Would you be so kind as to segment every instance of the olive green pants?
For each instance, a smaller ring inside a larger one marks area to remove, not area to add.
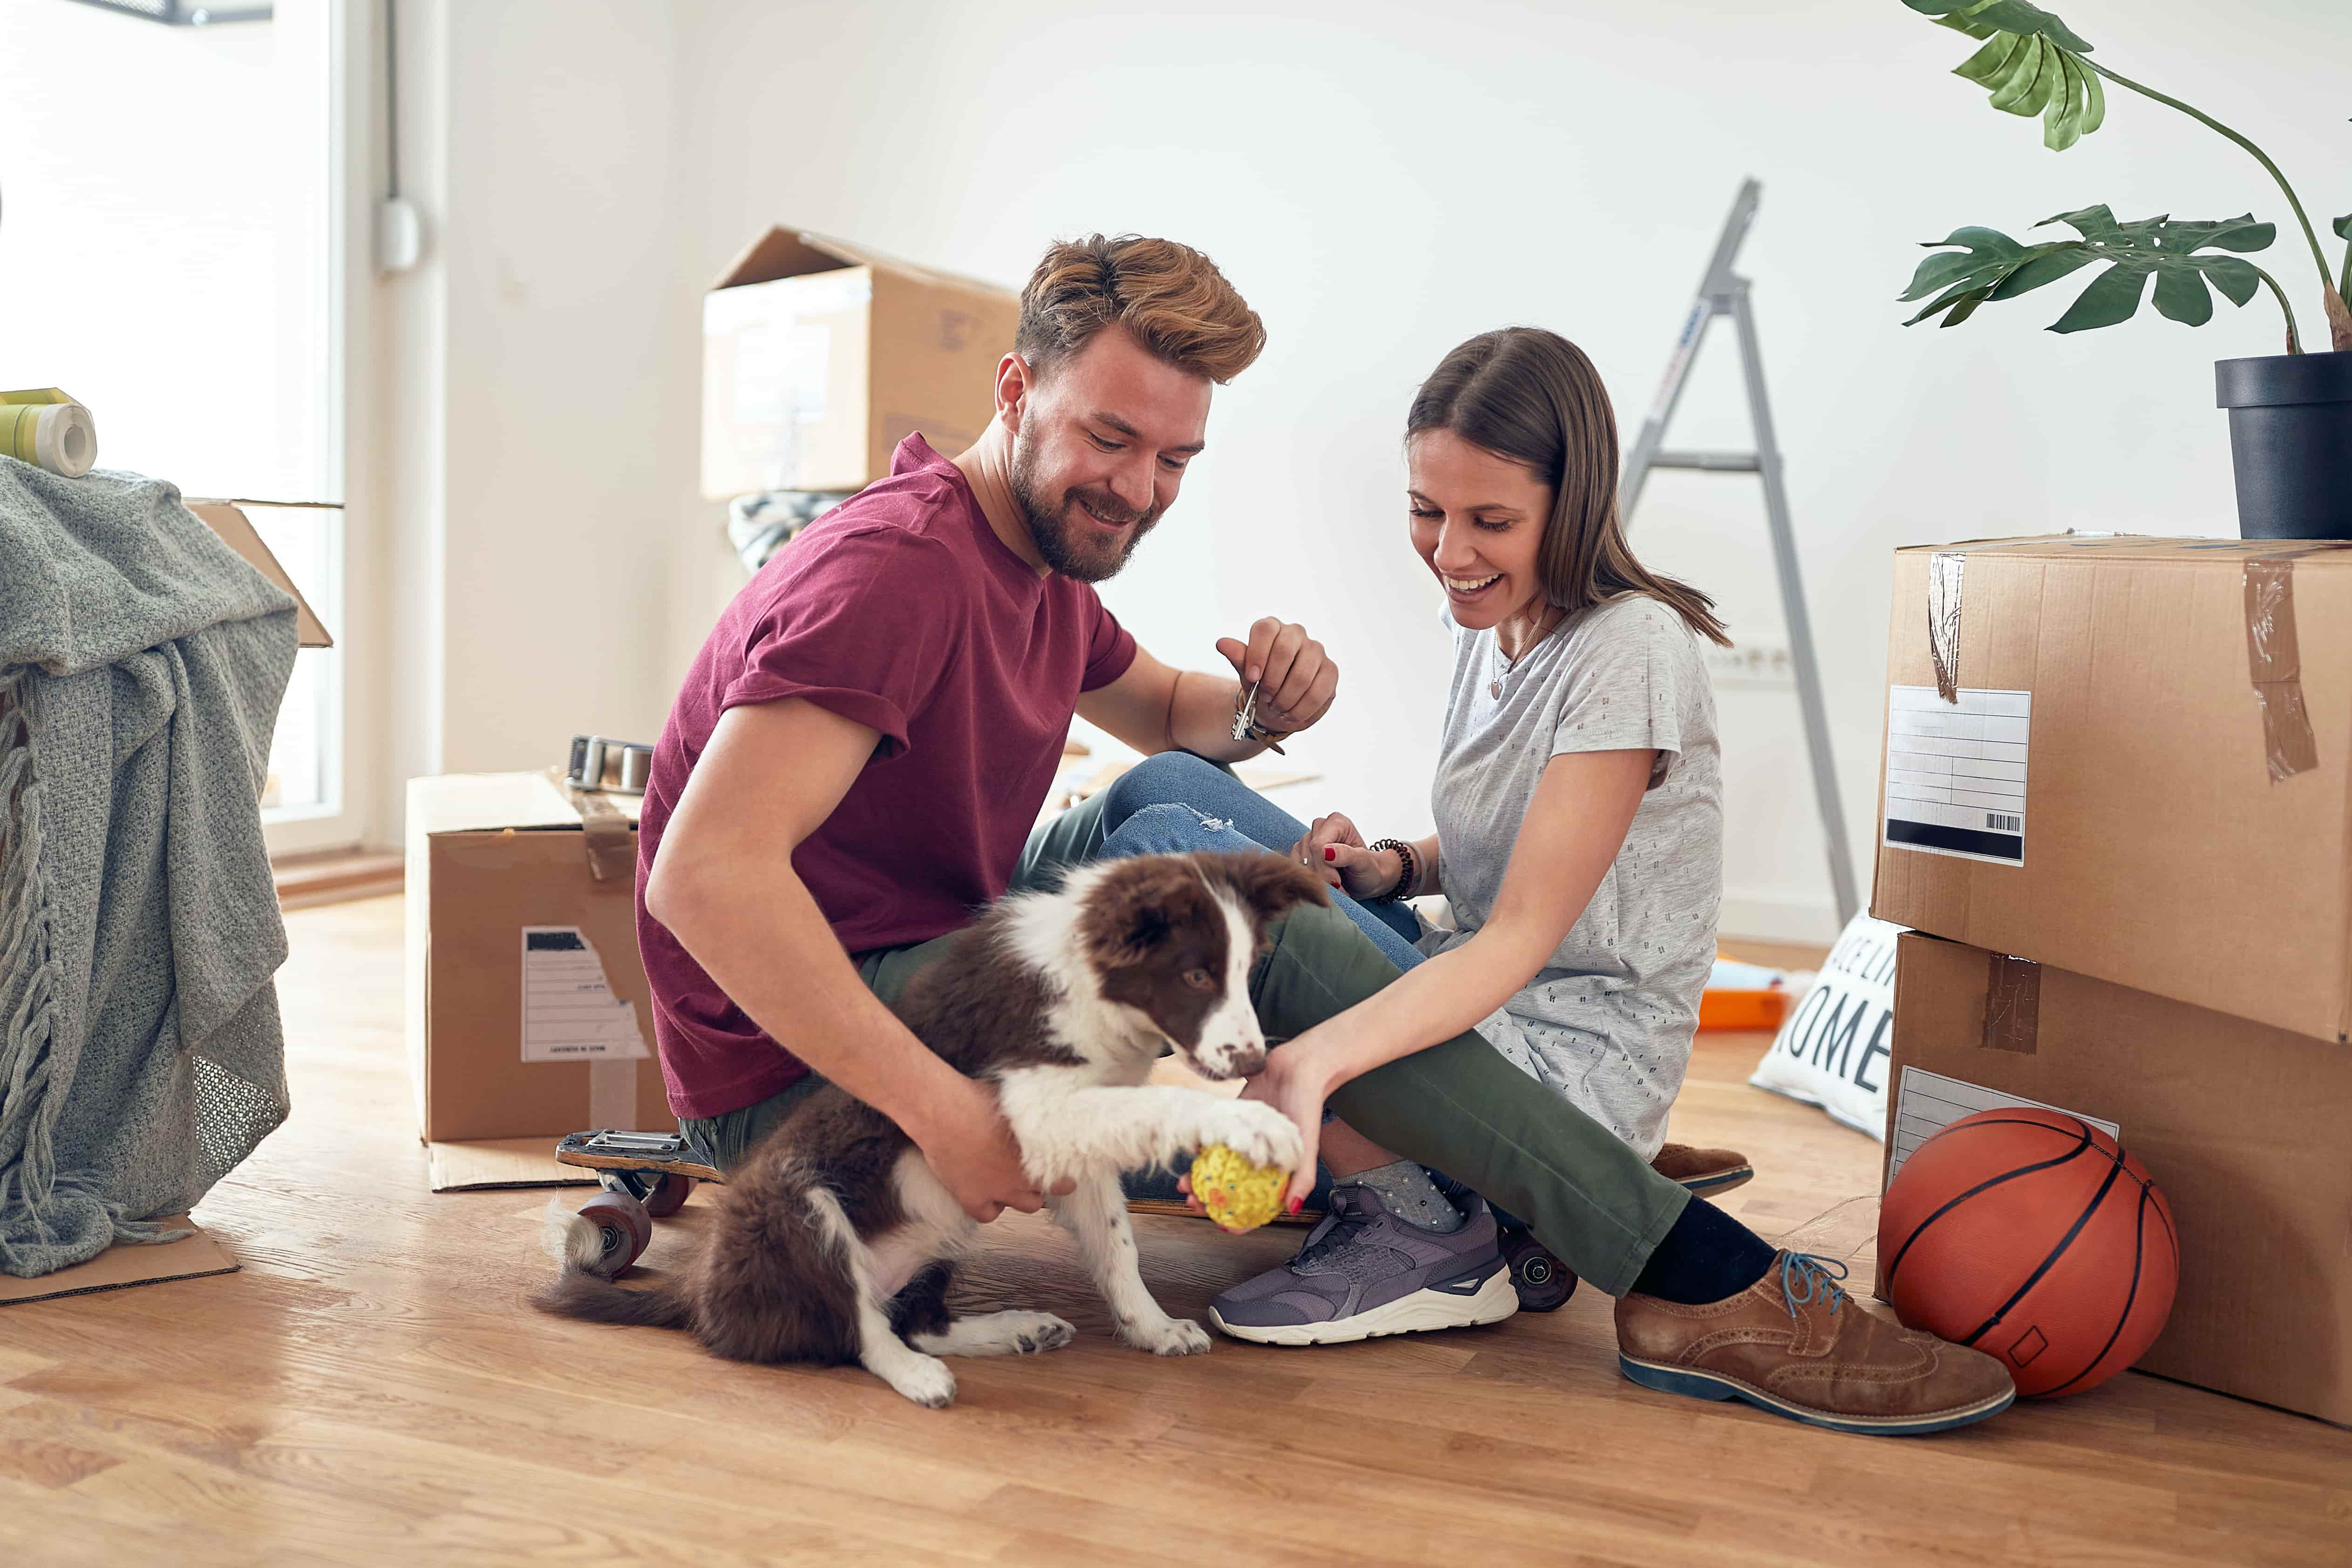
[[[1385,1147],[1451,1176],[1526,1221],[1535,1235],[1584,1281],[1612,1296],[1625,1293],[1690,1197],[1684,1187],[1663,1177],[1612,1132],[1521,1073],[1475,1032],[1467,1032],[1366,1073],[1333,1092],[1330,1109],[1353,1128]],[[1302,906],[1278,924],[1270,955],[1253,972],[1250,994],[1269,1040],[1291,1039],[1374,995],[1398,977],[1399,970],[1346,915],[1329,908]],[[1065,867],[1095,858],[1103,840],[1099,795],[1037,830],[1013,879],[1014,892],[1052,885]],[[680,1124],[689,1140],[724,1171],[819,1082],[812,1074],[760,1103],[719,1117]],[[912,976],[942,954],[950,936],[856,956],[860,976],[883,1001],[894,1002]]]

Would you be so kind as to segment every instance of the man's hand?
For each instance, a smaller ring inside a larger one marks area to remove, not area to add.
[[[1024,1173],[1020,1150],[991,1090],[967,1079],[971,1095],[961,1107],[950,1107],[919,1135],[908,1129],[933,1171],[971,1218],[985,1223],[992,1220],[1008,1207],[1033,1214],[1042,1207],[1043,1196]],[[1051,1190],[1058,1196],[1074,1190],[1075,1183],[1065,1179]]]
[[[1246,643],[1230,637],[1219,640],[1217,651],[1234,665],[1245,695],[1253,685],[1259,688],[1256,719],[1265,728],[1286,735],[1312,726],[1329,709],[1336,692],[1338,671],[1320,643],[1311,639],[1303,627],[1269,617],[1254,623]]]

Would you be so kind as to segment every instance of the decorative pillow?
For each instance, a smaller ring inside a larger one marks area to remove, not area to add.
[[[1884,1140],[1897,936],[1903,928],[1861,913],[1849,924],[1822,967],[1816,983],[1790,1014],[1749,1083],[1821,1107],[1834,1120]]]

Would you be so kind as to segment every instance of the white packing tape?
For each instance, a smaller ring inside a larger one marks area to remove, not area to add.
[[[635,1129],[638,1061],[633,1059],[606,1059],[593,1060],[590,1063],[590,1126],[601,1129]]]

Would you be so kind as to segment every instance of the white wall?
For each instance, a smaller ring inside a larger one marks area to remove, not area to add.
[[[1960,330],[1900,327],[1916,245],[1970,222],[2020,231],[2044,215],[2104,200],[2124,215],[2287,214],[2252,162],[2174,111],[2117,92],[2105,130],[2062,157],[1948,72],[1973,46],[1897,5],[1619,0],[1574,5],[1263,4],[1199,9],[1041,4],[875,8],[701,0],[682,32],[683,167],[695,172],[702,271],[779,217],[1017,283],[1047,237],[1097,228],[1168,234],[1210,251],[1269,322],[1266,356],[1217,399],[1208,455],[1169,522],[1106,597],[1162,655],[1206,663],[1211,638],[1269,610],[1307,622],[1338,652],[1352,698],[1297,750],[1332,775],[1331,798],[1381,831],[1421,828],[1447,653],[1403,538],[1397,434],[1412,385],[1454,341],[1496,324],[1538,322],[1575,338],[1601,368],[1631,438],[1738,179],[1764,181],[1762,214],[1746,248],[1828,687],[1848,822],[1867,886],[1891,551],[1897,544],[2063,528],[2233,533],[2225,422],[2212,405],[2210,360],[2278,350],[2279,316],[2266,299],[2198,333],[2156,319],[2070,339],[2046,334],[2070,288],[1987,309]],[[2078,2],[2063,13],[2117,69],[2170,89],[2256,137],[2330,215],[2345,205],[2336,76],[2352,49],[2352,9],[2274,0],[2239,6],[2222,32],[2206,5]],[[1729,771],[1728,926],[1825,935],[1828,894],[1791,694],[1732,688],[1720,694]],[[1717,594],[1739,636],[1782,639],[1753,481],[1669,472],[1652,480],[1633,536],[1646,558]],[[1746,444],[1727,322],[1712,335],[1674,434],[1677,445]],[[2317,331],[2309,258],[2283,237],[2268,257]]]
[[[400,6],[402,176],[425,214],[429,235],[423,267],[382,283],[380,419],[388,469],[383,501],[393,525],[379,570],[394,606],[393,775],[549,767],[576,731],[652,737],[677,682],[667,629],[667,577],[693,531],[698,309],[676,175],[676,28],[666,7],[612,0],[408,0]]]
[[[1170,521],[1107,597],[1156,652],[1205,666],[1213,637],[1269,611],[1306,622],[1337,650],[1349,700],[1297,752],[1331,775],[1327,799],[1382,832],[1422,827],[1446,653],[1402,535],[1397,432],[1412,385],[1454,341],[1492,325],[1534,321],[1576,338],[1602,369],[1631,436],[1738,179],[1765,181],[1763,213],[1747,247],[1858,856],[1871,843],[1890,550],[1900,543],[2065,528],[2233,531],[2223,416],[2212,408],[2210,361],[2277,349],[2274,307],[2231,310],[2197,334],[2156,318],[2073,339],[2044,334],[2071,288],[1988,309],[1958,331],[1898,326],[1916,244],[1972,222],[2020,231],[2042,215],[2104,200],[2124,215],[2286,214],[2253,163],[2177,113],[2118,92],[2105,130],[2062,157],[1948,72],[1972,46],[1887,0],[1753,6],[1682,0],[1429,7],[1274,0],[1227,9],[1045,4],[849,6],[751,0],[652,4],[405,0],[446,29],[446,192],[432,277],[406,280],[446,356],[446,473],[421,480],[450,554],[438,766],[538,766],[573,727],[650,730],[734,575],[716,542],[719,508],[693,500],[696,309],[700,287],[761,226],[779,218],[1015,285],[1048,237],[1101,228],[1172,235],[1213,253],[1270,323],[1266,357],[1217,399],[1210,447]],[[2064,12],[2118,70],[2177,90],[2266,143],[2324,214],[2342,209],[2338,65],[2352,53],[2352,10],[2298,0],[2248,0],[2222,26],[2188,0],[2083,0]],[[1731,831],[1727,926],[1760,934],[1826,934],[1827,888],[1790,693],[1724,691]],[[1753,482],[1668,473],[1653,480],[1633,535],[1647,558],[1717,593],[1741,636],[1781,639]],[[1674,436],[1682,446],[1745,442],[1727,333],[1717,329]],[[2308,260],[2286,236],[2268,256],[2316,330]]]

